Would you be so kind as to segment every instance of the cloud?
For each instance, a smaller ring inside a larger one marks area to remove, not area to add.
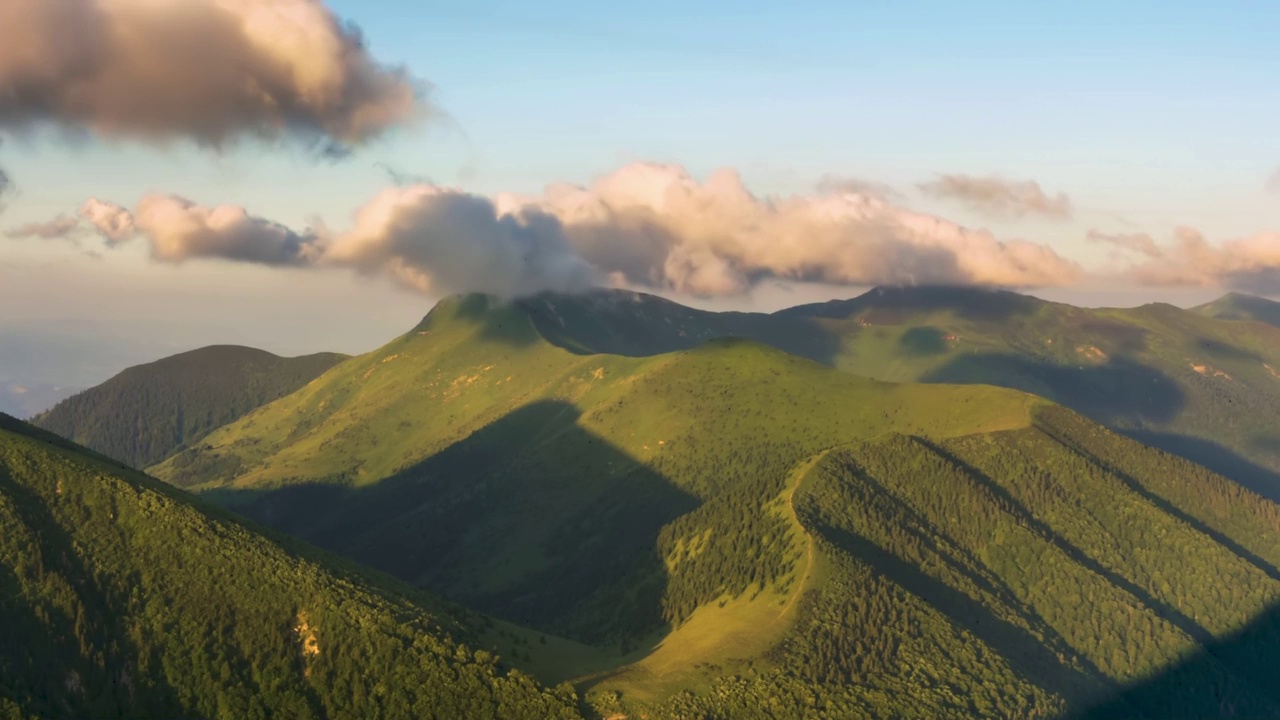
[[[316,235],[308,233],[297,233],[281,224],[251,215],[242,208],[228,205],[205,207],[181,197],[170,195],[148,195],[140,201],[132,218],[138,232],[148,240],[153,258],[161,262],[178,263],[191,259],[219,259],[274,266],[299,266],[311,264],[318,252]]]
[[[38,238],[43,239],[72,239],[81,228],[80,219],[71,215],[61,214],[48,221],[29,223],[4,232],[6,237],[16,239]]]
[[[81,208],[79,216],[89,223],[105,241],[108,246],[114,246],[132,239],[137,234],[133,214],[121,206],[92,197]]]
[[[354,228],[333,238],[320,259],[323,264],[350,267],[367,274],[384,274],[417,291],[436,294],[475,291],[511,296],[522,296],[546,290],[573,291],[589,288],[596,278],[593,269],[569,247],[563,227],[555,217],[535,211],[501,215],[490,199],[436,186],[419,185],[385,190],[357,212]]]
[[[1009,180],[998,177],[977,177],[960,174],[943,174],[933,181],[919,184],[919,188],[928,195],[961,203],[970,209],[988,216],[1000,218],[1012,217],[1017,218],[1033,215],[1055,220],[1069,220],[1073,213],[1072,204],[1068,196],[1061,193],[1055,196],[1047,195],[1037,182],[1030,180]]]
[[[1199,230],[1188,227],[1181,227],[1176,230],[1173,245],[1157,247],[1149,259],[1133,266],[1126,274],[1130,279],[1146,285],[1218,287],[1266,295],[1280,295],[1280,233],[1267,232],[1214,244],[1210,243]]]
[[[129,138],[161,142],[185,138],[216,148],[242,138],[305,140],[339,153],[416,118],[422,110],[420,85],[403,69],[381,64],[369,54],[358,30],[340,20],[319,0],[4,0],[0,7],[0,129],[21,132],[45,126],[107,138]]]
[[[852,177],[833,174],[827,174],[820,179],[816,186],[818,192],[824,194],[851,194],[864,195],[883,200],[889,200],[901,197],[901,193],[891,186],[885,183]]]
[[[1155,240],[1149,235],[1145,233],[1106,233],[1092,228],[1087,235],[1088,242],[1109,244],[1121,249],[1154,258],[1160,257],[1162,253]]]
[[[1000,241],[988,232],[971,230],[934,216],[919,214],[866,194],[824,194],[764,199],[751,194],[735,171],[722,169],[700,184],[679,166],[637,162],[599,179],[589,187],[551,186],[540,198],[498,197],[503,211],[533,208],[560,219],[573,249],[602,273],[620,275],[633,284],[700,295],[725,295],[743,292],[764,279],[783,279],[855,285],[913,283],[973,284],[1012,287],[1070,284],[1079,274],[1079,268],[1044,245],[1020,240]]]
[[[30,223],[5,232],[6,237],[17,239],[36,238],[48,240],[61,239],[77,241],[88,227],[97,233],[109,248],[132,239],[136,234],[133,215],[130,211],[116,204],[93,198],[83,205],[77,216],[60,214],[48,221]]]

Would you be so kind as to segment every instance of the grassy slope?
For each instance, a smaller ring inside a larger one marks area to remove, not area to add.
[[[1192,309],[1192,311],[1205,316],[1227,320],[1260,322],[1280,327],[1280,302],[1259,297],[1235,293],[1231,293],[1219,299]]]
[[[210,346],[128,369],[104,383],[65,400],[31,420],[35,424],[139,469],[160,461],[174,451],[263,404],[294,392],[344,359],[343,355],[324,353],[294,358],[282,358],[261,350],[235,346]]]
[[[1218,317],[1267,320],[1278,305],[1262,299],[1235,295],[1190,312],[1162,304],[1130,309],[1082,309],[1010,293],[958,288],[881,288],[854,299],[788,309],[774,315],[702,312],[657,299],[600,293],[584,298],[553,297],[527,301],[546,333],[566,347],[640,355],[687,347],[728,334],[746,336],[857,374],[893,382],[984,383],[1020,389],[1063,403],[1103,424],[1210,467],[1272,497],[1280,499],[1280,431],[1261,422],[1280,401],[1280,328],[1256,322],[1225,322]]]
[[[805,717],[1027,715],[1077,708],[1243,624],[1277,598],[1276,506],[1194,466],[1120,438],[1024,394],[982,386],[889,385],[844,374],[754,344],[731,340],[654,358],[587,355],[545,342],[524,310],[470,298],[442,304],[413,332],[370,355],[350,360],[294,395],[265,406],[156,468],[158,475],[196,486],[260,520],[493,613],[590,643],[593,647],[509,631],[516,658],[549,679],[577,676],[602,713],[652,711],[655,717]],[[1263,694],[1245,689],[1258,707],[1271,707]]]
[[[9,417],[0,416],[0,603],[6,621],[0,629],[0,708],[17,716],[381,717],[432,716],[491,718],[577,717],[573,697],[548,693],[517,674],[509,674],[456,641],[476,634],[471,614],[456,615],[444,604],[291,542],[282,547],[218,511],[205,510],[179,492]]]

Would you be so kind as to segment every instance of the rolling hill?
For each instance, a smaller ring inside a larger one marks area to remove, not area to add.
[[[339,354],[325,353],[285,359],[264,351],[238,346],[210,346],[126,369],[108,381],[69,398],[31,420],[34,424],[139,469],[161,461],[174,451],[263,404],[295,391],[347,357]]]
[[[1192,309],[1192,311],[1205,316],[1227,320],[1250,321],[1260,322],[1280,327],[1280,302],[1238,293],[1231,293],[1215,301]]]
[[[1279,304],[1235,294],[1211,305],[1191,310],[1156,304],[1130,309],[1085,309],[1002,291],[928,286],[875,289],[857,298],[791,308],[773,314],[709,313],[653,297],[602,290],[581,296],[541,296],[520,302],[546,338],[572,351],[649,355],[695,347],[710,339],[732,335],[747,337],[859,375],[895,382],[990,384],[1031,392],[1067,406],[1143,442],[1187,457],[1274,499],[1280,499],[1280,427],[1264,422],[1280,404],[1280,327],[1256,322],[1226,322],[1217,317],[1267,319]]]
[[[1280,600],[1280,507],[1184,459],[1144,446],[1034,395],[985,385],[892,384],[838,371],[756,342],[725,338],[657,356],[592,353],[605,331],[582,332],[556,298],[507,304],[479,295],[442,301],[416,329],[373,353],[347,360],[295,393],[260,407],[151,469],[157,476],[275,527],[497,617],[590,646],[547,656],[525,651],[530,671],[549,681],[572,678],[598,714],[664,718],[1051,717],[1096,709],[1103,716],[1166,718],[1163,705],[1122,691],[1237,632]],[[1229,692],[1239,706],[1275,714],[1280,700],[1246,665],[1277,660],[1266,650],[1212,662],[1200,680],[1185,687],[1188,708],[1216,692]],[[697,316],[658,302],[664,313],[645,331],[674,343],[698,330]],[[886,322],[837,309],[801,309],[794,323]],[[968,322],[1002,316],[1007,301],[971,307]]]
[[[0,717],[409,718],[580,718],[572,692],[543,690],[525,675],[505,669],[491,653],[473,650],[464,643],[483,634],[480,618],[293,542],[277,542],[171,488],[7,416],[0,416],[0,685]]]

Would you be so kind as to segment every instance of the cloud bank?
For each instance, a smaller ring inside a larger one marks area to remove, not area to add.
[[[588,186],[553,185],[538,197],[503,195],[493,199],[433,185],[421,184],[385,189],[357,212],[350,230],[300,233],[232,206],[208,208],[176,196],[154,195],[142,199],[134,212],[99,200],[87,202],[80,214],[113,245],[137,234],[147,240],[154,259],[166,262],[214,258],[279,266],[348,268],[364,274],[387,276],[407,287],[430,294],[475,291],[518,297],[545,290],[572,291],[603,283],[623,284],[704,296],[736,295],[765,280],[813,281],[849,285],[898,284],[958,284],[1012,287],[1071,285],[1081,274],[1080,268],[1045,245],[1021,240],[1002,241],[985,231],[971,230],[939,218],[907,210],[865,193],[833,190],[819,194],[767,199],[753,195],[733,170],[718,171],[703,184],[678,166],[640,163],[623,167]]]
[[[1210,243],[1199,230],[1181,226],[1175,232],[1174,241],[1170,246],[1156,246],[1153,252],[1143,253],[1147,259],[1135,264],[1127,274],[1131,279],[1146,285],[1217,287],[1264,295],[1280,295],[1280,233],[1267,232],[1214,244]]]
[[[972,284],[1011,287],[1058,285],[1073,282],[1080,269],[1045,245],[1019,240],[1002,241],[985,231],[968,229],[934,216],[913,212],[861,191],[850,192],[831,187],[821,194],[773,198],[752,195],[734,170],[720,170],[702,184],[677,165],[631,164],[597,180],[590,187],[552,186],[539,198],[499,197],[499,206],[507,211],[536,209],[561,221],[571,247],[600,271],[622,277],[632,284],[699,295],[739,294],[765,278],[853,285],[916,283]]]
[[[244,137],[272,140],[287,138],[316,142],[336,151],[363,143],[415,118],[421,111],[419,85],[402,69],[381,64],[369,54],[357,29],[340,21],[320,0],[5,0],[0,3],[0,129],[21,132],[44,126],[103,137],[161,141],[187,138],[215,148]]]
[[[1009,180],[997,177],[978,177],[960,174],[945,174],[932,181],[919,184],[919,189],[928,195],[942,199],[958,202],[973,211],[995,218],[1019,218],[1027,216],[1036,216],[1059,221],[1071,219],[1073,212],[1072,203],[1067,195],[1060,193],[1054,196],[1047,194],[1036,181],[1028,180]]]

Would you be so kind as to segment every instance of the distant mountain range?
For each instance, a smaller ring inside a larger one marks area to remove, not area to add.
[[[1125,310],[1085,310],[1010,293],[951,288],[884,288],[855,299],[765,314],[704,312],[647,295],[609,291],[506,302],[478,294],[443,300],[417,327],[371,354],[334,361],[261,402],[229,374],[218,393],[240,398],[236,416],[209,433],[191,426],[148,472],[260,523],[388,573],[471,610],[441,610],[460,624],[454,637],[474,645],[496,642],[505,662],[549,685],[572,680],[588,716],[665,718],[1050,717],[1134,718],[1280,715],[1280,694],[1261,669],[1280,664],[1274,609],[1280,598],[1280,506],[1260,494],[1278,490],[1271,404],[1280,394],[1280,329],[1255,320],[1218,319],[1212,305],[1188,311],[1161,305]],[[174,422],[171,407],[220,407],[216,396],[194,392],[201,372],[170,370],[161,401],[138,407],[148,379],[100,394],[62,417],[131,418],[140,428]],[[570,694],[533,689],[520,703],[552,703]],[[481,612],[510,623],[485,635]],[[178,356],[176,364],[210,368],[210,360]],[[1206,460],[1229,478],[1186,459]]]

